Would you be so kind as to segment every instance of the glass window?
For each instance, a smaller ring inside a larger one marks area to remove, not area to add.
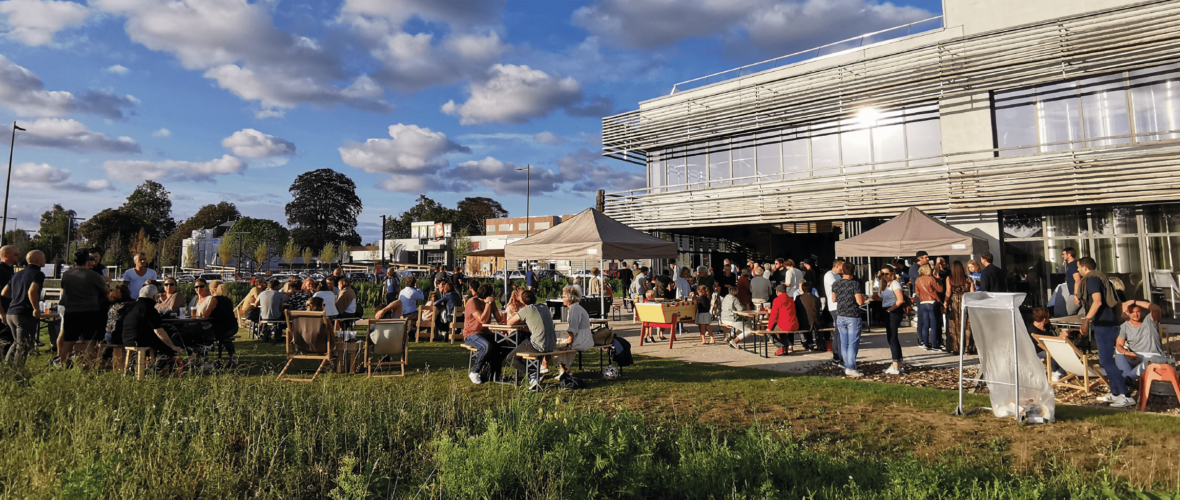
[[[649,187],[652,188],[652,192],[663,192],[662,188],[664,185],[664,163],[659,161],[650,162],[649,171]]]
[[[677,148],[673,153],[667,162],[667,168],[666,181],[667,191],[679,191],[684,190],[686,181],[685,168],[686,161],[684,157],[684,148]]]
[[[835,132],[835,123],[826,123],[812,128],[813,135],[811,141],[812,165],[813,170],[818,176],[837,174],[831,168],[841,166],[839,136]],[[813,134],[826,134],[817,136]]]
[[[758,178],[759,182],[777,181],[782,178],[781,174],[782,170],[781,161],[781,145],[778,132],[770,134],[759,134],[758,139],[760,144],[756,148]]]
[[[785,179],[803,178],[808,176],[809,164],[809,141],[806,139],[798,139],[785,142],[782,144],[783,152],[783,170]]]
[[[1092,209],[1091,220],[1094,235],[1121,235],[1134,234],[1138,232],[1136,215],[1137,208],[1129,206],[1117,206],[1109,208],[1098,208]]]
[[[1062,237],[1079,236],[1088,233],[1088,225],[1087,216],[1084,210],[1082,211],[1066,211],[1050,213],[1047,217],[1047,222],[1048,236],[1053,237]]]
[[[1175,71],[1173,65],[1165,67],[1147,68],[1130,72],[1131,96],[1137,142],[1146,141],[1154,141],[1180,138],[1180,133],[1153,135],[1141,135],[1139,134],[1180,130],[1180,84],[1177,80],[1180,76],[1180,72]]]
[[[1041,213],[1009,212],[1003,212],[1003,231],[1006,238],[1024,238],[1041,237],[1043,229],[1042,223],[1043,219]]]
[[[1170,270],[1174,273],[1180,270],[1180,237],[1172,236],[1174,237],[1155,237],[1149,238],[1149,254],[1152,269]]]
[[[1081,138],[1081,130],[1080,111],[1077,95],[1076,82],[1070,81],[1039,87],[1037,91],[1041,144],[1060,143],[1051,145],[1042,146],[1042,150],[1047,152],[1068,150],[1081,147],[1081,142],[1070,142]]]
[[[1122,73],[1115,75],[1081,80],[1082,101],[1082,111],[1084,118],[1085,138],[1099,138],[1130,135],[1130,130],[1125,87]],[[1115,139],[1105,139],[1087,142],[1088,147],[1109,146],[1131,143],[1130,137]]]
[[[862,172],[871,170],[872,155],[870,129],[862,128],[858,130],[847,131],[840,134],[841,158],[843,165],[862,165],[854,167],[846,167],[843,172],[847,173]],[[862,125],[859,120],[854,120],[847,128],[856,128]]]
[[[709,171],[710,187],[720,187],[729,186],[731,177],[729,143],[728,139],[720,141],[714,141],[710,143],[709,164]]]
[[[1142,299],[1142,267],[1138,238],[1105,238],[1095,240],[1095,247],[1093,256],[1100,270],[1112,278],[1119,278],[1123,283],[1125,292],[1128,298]]]
[[[997,135],[997,148],[1001,149],[998,156],[1011,156],[1034,153],[1038,150],[1034,148],[1009,149],[1021,146],[1027,146],[1036,145],[1040,143],[1037,127],[1037,119],[1034,89],[1024,89],[996,95],[995,103],[995,115]]]
[[[878,126],[872,130],[874,169],[878,170],[904,166],[906,157],[906,146],[904,126],[899,124],[898,125]]]
[[[1144,216],[1146,228],[1149,233],[1156,233],[1175,232],[1180,233],[1180,205],[1160,205],[1144,207]]]
[[[734,183],[736,185],[753,183],[756,174],[755,163],[755,149],[746,137],[748,145],[731,151]],[[735,146],[740,139],[735,140]]]
[[[941,144],[940,125],[938,120],[925,120],[927,121],[912,122],[905,124],[906,130],[907,152],[910,159],[910,165],[936,164],[942,161],[937,156],[941,154]]]
[[[1088,250],[1087,240],[1077,239],[1056,239],[1052,240],[1046,240],[1046,256],[1051,265],[1053,273],[1064,273],[1066,264],[1063,259],[1062,252],[1065,248],[1074,248],[1079,258],[1091,254]],[[1052,285],[1054,286],[1062,281],[1058,280]]]
[[[704,189],[706,186],[706,164],[707,158],[702,147],[699,154],[694,154],[686,159],[686,172],[688,187],[690,189]]]
[[[1045,291],[1049,286],[1045,276],[1045,264],[1043,243],[1039,241],[1027,242],[1005,242],[1003,253],[1003,266],[1008,273],[1009,291],[1027,293],[1026,304],[1036,307],[1045,305]]]

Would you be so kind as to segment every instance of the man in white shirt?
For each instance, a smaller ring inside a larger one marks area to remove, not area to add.
[[[135,268],[126,270],[123,275],[123,280],[127,282],[130,290],[132,299],[138,299],[140,291],[147,280],[155,280],[157,276],[155,271],[147,268],[147,256],[143,253],[137,253],[133,258]]]
[[[688,283],[687,279],[690,274],[688,268],[682,268],[679,275],[676,280],[676,298],[679,300],[684,300],[688,299],[691,292],[691,288]]]
[[[835,272],[836,269],[843,269],[844,261],[841,259],[836,259],[832,265],[832,270],[828,271],[824,276],[824,289],[825,295],[830,298],[834,295],[831,292],[833,284],[842,279],[841,275]],[[841,366],[842,360],[840,357],[839,336],[833,334],[831,340],[832,346],[833,362]],[[836,319],[838,310],[838,304],[833,301],[829,301],[828,308],[834,323]]]
[[[784,283],[788,288],[788,294],[792,297],[798,296],[802,292],[800,286],[804,279],[804,274],[802,270],[798,269],[792,259],[789,259],[784,262]],[[837,280],[840,277],[836,276]]]
[[[401,302],[402,315],[407,321],[407,328],[412,330],[416,325],[418,317],[418,302],[426,300],[422,291],[416,288],[416,280],[411,279],[407,279],[405,287],[400,291],[398,300]]]

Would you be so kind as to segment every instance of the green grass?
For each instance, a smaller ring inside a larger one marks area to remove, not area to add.
[[[520,498],[1105,498],[1136,493],[1108,464],[1084,469],[1048,456],[1036,467],[1016,467],[1006,438],[983,435],[921,457],[917,450],[938,445],[922,427],[859,412],[866,407],[938,413],[951,420],[958,396],[954,392],[822,377],[791,376],[758,370],[642,357],[614,383],[587,373],[588,390],[570,392],[553,389],[538,395],[494,383],[474,386],[466,380],[466,351],[444,343],[415,343],[410,346],[411,369],[405,379],[373,380],[333,373],[310,385],[274,381],[283,362],[281,346],[245,340],[238,345],[244,367],[232,372],[141,380],[110,373],[46,369],[44,356],[31,358],[26,372],[0,374],[0,498]],[[1059,406],[1059,419],[1167,434],[1178,432],[1173,418]],[[986,397],[969,396],[968,405],[986,404]]]

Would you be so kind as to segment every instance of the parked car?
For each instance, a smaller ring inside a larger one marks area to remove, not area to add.
[[[197,278],[202,279],[206,281],[219,280],[224,280],[223,276],[218,273],[202,273],[197,276]]]

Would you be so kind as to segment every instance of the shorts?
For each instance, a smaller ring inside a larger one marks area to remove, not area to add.
[[[100,311],[72,312],[66,311],[63,317],[60,340],[64,342],[94,341],[102,339],[105,333],[106,321],[105,315]]]
[[[712,321],[712,317],[710,313],[698,313],[696,317],[696,321],[695,322],[699,325],[709,325]]]

